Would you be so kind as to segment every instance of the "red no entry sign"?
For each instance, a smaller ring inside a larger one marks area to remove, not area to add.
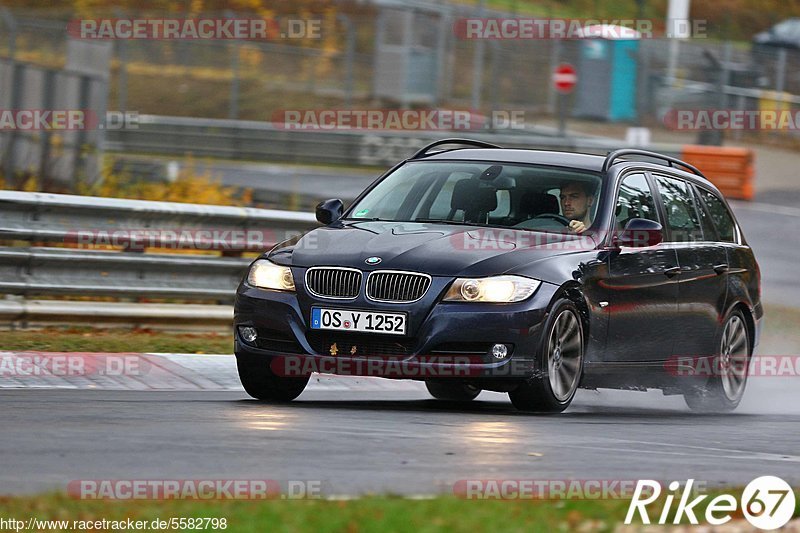
[[[552,80],[556,90],[562,93],[570,93],[573,89],[577,81],[577,74],[574,67],[571,64],[563,63],[557,66],[553,73]]]

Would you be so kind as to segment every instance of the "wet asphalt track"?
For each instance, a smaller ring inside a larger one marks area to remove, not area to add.
[[[782,395],[770,394],[777,384],[765,379],[747,391],[744,408],[728,416],[698,416],[687,411],[679,397],[664,398],[657,392],[582,392],[567,413],[553,418],[516,413],[504,395],[483,393],[476,402],[463,406],[443,404],[430,399],[423,390],[386,391],[308,390],[293,404],[278,406],[260,404],[235,391],[160,392],[36,389],[0,389],[0,494],[63,490],[71,479],[241,479],[320,480],[326,494],[349,494],[386,491],[411,494],[448,493],[460,479],[635,479],[684,480],[689,477],[708,482],[741,484],[761,475],[777,474],[796,486],[800,484],[800,391],[795,378],[782,383]],[[761,263],[765,301],[796,307],[800,301],[800,250],[795,228],[800,219],[800,210],[735,204],[735,211]]]
[[[799,414],[765,415],[746,411],[726,416],[699,416],[685,411],[679,398],[663,398],[657,393],[614,392],[608,395],[583,390],[574,406],[562,416],[536,416],[517,413],[503,396],[485,393],[474,403],[462,406],[429,400],[423,392],[306,391],[295,403],[280,406],[261,404],[237,392],[147,392],[52,390],[1,390],[0,435],[0,493],[23,493],[66,489],[68,481],[83,479],[230,479],[319,480],[324,494],[360,494],[370,492],[425,494],[451,492],[453,483],[463,479],[634,479],[683,480],[690,477],[713,484],[743,484],[760,475],[779,475],[796,486],[800,480]]]

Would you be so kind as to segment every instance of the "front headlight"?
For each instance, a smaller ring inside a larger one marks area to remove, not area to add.
[[[251,285],[259,288],[286,291],[295,291],[295,286],[293,277],[289,267],[278,265],[264,259],[261,259],[254,262],[249,271],[247,278],[247,282]]]
[[[457,278],[444,297],[444,301],[477,302],[508,303],[525,300],[533,294],[542,282],[538,280],[512,275],[503,275],[485,278]]]

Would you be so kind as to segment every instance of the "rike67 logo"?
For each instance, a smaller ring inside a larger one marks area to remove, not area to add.
[[[751,481],[745,488],[739,502],[733,495],[723,494],[715,497],[705,504],[704,518],[706,523],[716,526],[728,523],[741,505],[741,512],[750,524],[761,530],[773,530],[782,527],[791,519],[795,509],[795,495],[789,484],[779,477],[771,476],[762,476]],[[694,480],[689,478],[682,490],[679,481],[670,482],[657,524],[664,525],[668,523],[678,524],[685,519],[695,526],[699,524],[696,507],[710,496],[702,494],[690,500],[694,496],[693,489]],[[657,501],[662,494],[662,485],[656,480],[639,480],[635,489],[624,523],[629,525],[638,513],[641,523],[649,525],[651,521],[647,506]],[[673,502],[678,501],[673,514]]]

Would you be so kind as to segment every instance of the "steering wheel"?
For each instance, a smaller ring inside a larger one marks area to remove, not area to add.
[[[569,226],[570,220],[562,215],[553,213],[544,213],[534,216],[531,220],[540,219],[544,219],[553,220],[558,222],[565,226]]]

